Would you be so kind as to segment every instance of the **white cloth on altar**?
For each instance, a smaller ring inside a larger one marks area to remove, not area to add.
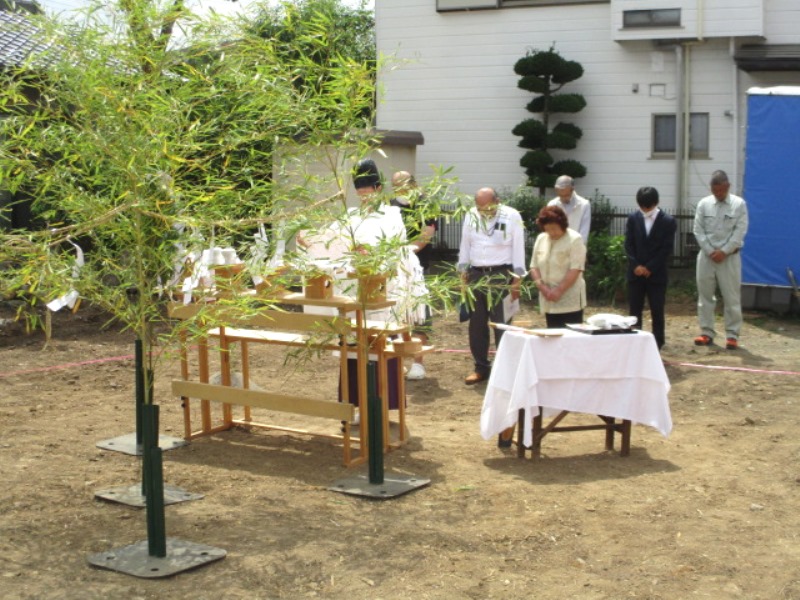
[[[666,436],[671,432],[672,423],[668,399],[670,384],[652,334],[643,331],[634,334],[592,335],[565,330],[562,337],[542,337],[514,331],[505,332],[496,356],[484,399],[480,424],[482,436],[487,439],[516,424],[519,410],[525,410],[525,422],[530,423],[536,410],[541,407],[546,415],[565,410],[624,419],[653,427]],[[529,447],[532,443],[532,427],[524,427],[523,444]]]

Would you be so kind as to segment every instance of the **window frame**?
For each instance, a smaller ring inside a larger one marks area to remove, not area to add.
[[[602,3],[609,4],[612,0],[493,0],[487,0],[487,6],[469,6],[469,3],[465,1],[465,5],[462,7],[454,6],[440,7],[438,0],[437,0],[436,5],[437,12],[473,11],[482,10],[496,10],[506,8],[565,5],[578,4],[591,4]],[[496,6],[488,6],[488,5],[496,2]]]
[[[651,159],[674,159],[677,154],[677,117],[676,113],[653,113],[651,120]],[[710,159],[710,112],[690,112],[689,117],[689,158],[696,159]],[[672,150],[658,149],[657,144],[657,131],[658,121],[664,118],[672,119],[671,133]],[[702,141],[697,139],[698,135],[703,137]],[[702,122],[696,122],[702,118]]]
[[[499,8],[510,8],[519,7],[542,6],[565,5],[572,4],[589,4],[604,3],[609,4],[612,0],[499,0]]]
[[[626,30],[682,27],[682,8],[664,8],[662,9],[646,9],[624,10],[622,14],[622,29]],[[677,22],[657,22],[657,14],[662,13],[665,17],[667,13],[677,13]],[[638,23],[632,23],[628,22],[628,17],[634,16],[649,17],[648,22]]]

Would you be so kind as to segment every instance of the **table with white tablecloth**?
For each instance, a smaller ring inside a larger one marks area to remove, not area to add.
[[[654,338],[651,333],[639,331],[634,333],[593,335],[566,330],[547,330],[548,334],[559,333],[564,335],[540,336],[520,331],[506,331],[499,346],[485,394],[480,424],[482,437],[489,439],[516,424],[520,425],[521,449],[542,441],[534,439],[534,430],[530,425],[536,417],[540,426],[542,416],[555,415],[559,421],[569,413],[576,412],[600,416],[608,423],[620,418],[627,423],[629,436],[631,422],[653,427],[667,437],[672,428],[668,396],[670,384]],[[562,430],[588,429],[590,427],[563,427]]]

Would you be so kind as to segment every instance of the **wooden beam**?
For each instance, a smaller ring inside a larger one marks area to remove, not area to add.
[[[169,303],[168,308],[168,317],[180,320],[193,318],[202,313],[208,320],[224,323],[226,327],[237,328],[264,328],[272,330],[292,330],[323,334],[344,335],[349,334],[352,328],[350,321],[337,316],[330,316],[293,312],[287,312],[273,309],[253,310],[252,314],[243,314],[242,309],[232,306],[225,306],[194,304],[184,305],[177,303]]]
[[[199,398],[207,400],[266,409],[309,416],[327,418],[343,421],[352,422],[354,415],[354,406],[350,404],[306,398],[211,384],[178,380],[172,380],[172,391],[176,396]]]

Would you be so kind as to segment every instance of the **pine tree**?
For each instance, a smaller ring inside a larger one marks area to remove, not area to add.
[[[578,161],[566,159],[556,161],[550,152],[551,149],[562,150],[573,150],[582,136],[582,130],[573,124],[561,122],[553,123],[553,115],[560,113],[577,113],[587,105],[583,95],[558,93],[565,85],[580,78],[583,74],[583,68],[578,62],[565,60],[552,46],[548,51],[531,51],[514,65],[515,73],[521,76],[518,87],[538,95],[527,106],[528,111],[541,114],[541,119],[529,118],[516,125],[511,133],[522,138],[518,146],[529,149],[520,160],[520,165],[525,168],[531,186],[538,188],[541,195],[545,195],[545,189],[553,186],[557,177],[564,174],[577,178],[585,176],[586,168]]]

